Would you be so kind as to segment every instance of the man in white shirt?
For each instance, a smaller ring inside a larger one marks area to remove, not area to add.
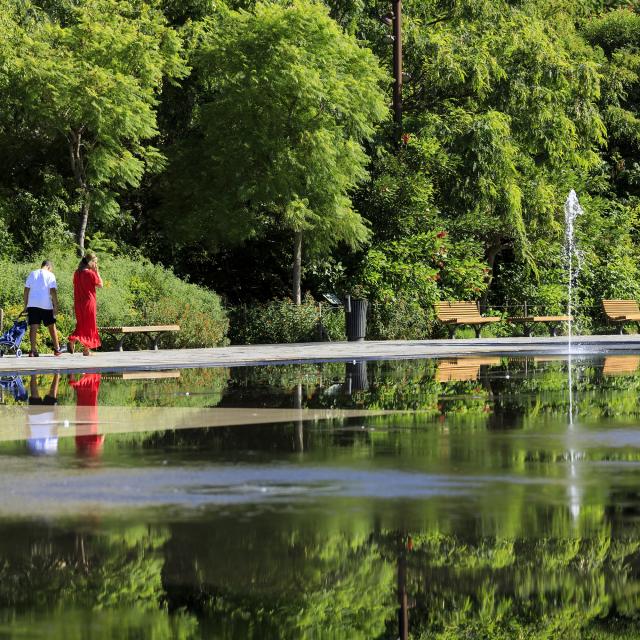
[[[36,345],[37,332],[42,323],[48,328],[53,343],[54,355],[59,356],[61,352],[57,334],[55,317],[58,312],[57,283],[55,276],[52,271],[53,265],[51,261],[44,260],[40,269],[32,271],[26,280],[24,292],[24,311],[28,316],[28,323],[30,327],[30,334],[31,350],[28,356],[35,357],[39,356]]]

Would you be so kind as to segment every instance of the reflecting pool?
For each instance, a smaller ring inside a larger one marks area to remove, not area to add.
[[[507,358],[485,357],[130,373],[0,377],[0,638],[173,638],[272,639],[323,638],[509,639],[513,638],[640,639],[640,355],[595,358]]]

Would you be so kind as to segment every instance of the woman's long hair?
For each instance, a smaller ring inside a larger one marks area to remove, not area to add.
[[[81,259],[77,269],[79,271],[83,271],[89,269],[89,263],[98,256],[91,251],[87,251]]]

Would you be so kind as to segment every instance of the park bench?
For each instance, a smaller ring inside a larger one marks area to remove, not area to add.
[[[115,372],[102,374],[102,379],[113,380],[148,380],[171,379],[180,378],[180,371],[176,370],[162,370],[160,371],[137,371]]]
[[[508,322],[515,324],[522,324],[524,332],[527,337],[531,337],[533,334],[533,329],[536,324],[543,324],[547,325],[550,335],[556,337],[559,326],[562,322],[568,322],[573,319],[572,316],[566,315],[543,315],[539,316],[531,315],[525,315],[523,316],[512,316],[507,318]]]
[[[637,373],[640,362],[640,356],[630,355],[623,355],[619,356],[609,356],[605,357],[603,368],[603,375],[607,376],[624,375],[629,375]]]
[[[500,365],[501,361],[499,357],[488,358],[473,357],[469,358],[444,359],[438,362],[436,373],[436,381],[442,383],[458,381],[468,381],[477,380],[480,375],[480,367],[484,365],[491,366],[496,366]]]
[[[619,334],[622,335],[624,331],[624,324],[627,322],[640,322],[640,311],[638,304],[635,300],[609,299],[603,299],[602,304],[606,318],[610,322],[619,324]]]
[[[168,332],[175,332],[180,330],[180,325],[150,325],[148,326],[117,326],[99,327],[100,332],[112,335],[117,339],[116,349],[123,352],[123,343],[126,336],[130,334],[143,333],[149,338],[151,349],[158,350],[158,341],[162,334]]]
[[[436,312],[438,320],[449,327],[450,338],[454,338],[456,326],[473,326],[476,335],[479,339],[481,329],[483,325],[501,321],[500,317],[486,317],[481,315],[478,302],[468,301],[442,301],[436,303]]]

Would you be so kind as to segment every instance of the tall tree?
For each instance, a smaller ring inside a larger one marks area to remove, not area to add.
[[[381,85],[385,77],[372,53],[340,29],[321,5],[300,0],[287,7],[274,4],[258,4],[252,12],[221,10],[217,16],[204,22],[194,64],[207,96],[197,111],[192,135],[177,151],[166,204],[172,225],[183,223],[182,228],[199,238],[203,236],[211,247],[260,234],[264,221],[273,220],[290,231],[293,245],[292,286],[294,300],[300,304],[303,238],[309,251],[327,251],[341,241],[353,247],[361,245],[370,235],[360,215],[353,210],[349,193],[366,175],[367,156],[362,143],[373,136],[375,125],[386,117],[387,107]]]
[[[4,4],[12,10],[13,24],[9,34],[13,51],[12,66],[0,72],[10,74],[13,92],[5,100],[12,100],[25,122],[52,141],[66,146],[79,203],[77,244],[83,252],[91,208],[111,216],[119,210],[115,198],[120,190],[139,185],[145,170],[162,167],[163,157],[149,141],[157,135],[155,107],[163,82],[181,77],[186,73],[180,40],[176,32],[168,27],[157,2],[135,2],[127,0],[87,0],[65,8],[65,20],[55,20],[46,12],[13,0],[5,0]]]

